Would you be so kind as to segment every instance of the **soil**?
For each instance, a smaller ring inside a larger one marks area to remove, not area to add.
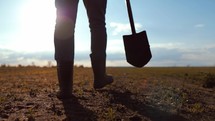
[[[215,121],[215,88],[204,88],[202,85],[202,80],[206,79],[204,75],[207,73],[215,74],[215,68],[192,68],[191,71],[186,68],[144,68],[140,69],[132,68],[107,68],[107,72],[114,76],[114,83],[100,90],[93,90],[93,81],[92,70],[91,68],[77,67],[74,68],[74,97],[66,100],[59,100],[56,95],[58,88],[58,82],[56,72],[56,68],[26,67],[2,67],[0,70],[0,120],[3,121],[71,121]]]

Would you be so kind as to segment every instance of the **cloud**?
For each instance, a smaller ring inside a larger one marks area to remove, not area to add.
[[[127,32],[131,31],[131,29],[130,24],[126,24],[114,22],[111,22],[110,25],[111,28],[115,28],[114,29],[112,33],[112,35],[118,35],[118,34],[123,32],[127,33]],[[138,30],[142,28],[142,25],[139,23],[135,23],[135,27],[137,31]]]
[[[200,46],[202,47],[195,47],[183,46],[187,44],[179,43],[158,43],[154,44],[152,43],[151,45],[152,57],[151,61],[146,65],[149,66],[188,66],[186,65],[193,66],[215,66],[215,54],[214,56],[215,50],[215,44],[205,45]],[[19,52],[0,48],[0,64],[4,64],[17,65],[19,64],[24,65],[31,65],[33,61],[34,62],[36,66],[37,65],[43,66],[48,64],[48,61],[52,61],[54,65],[55,64],[54,57],[54,52],[47,52],[49,51],[31,53],[23,52]],[[115,49],[112,51],[107,51],[107,66],[131,66],[126,61],[123,45],[120,44],[121,42],[123,40],[111,40],[112,43],[115,43]],[[77,52],[75,55],[75,64],[78,65],[91,66],[91,64],[88,51],[84,52]],[[122,46],[118,48],[116,47],[120,45]],[[111,50],[111,48],[107,49]]]
[[[156,47],[155,45],[151,48],[152,50],[153,57],[151,62],[150,65],[153,66],[188,66],[186,65],[195,66],[215,66],[215,61],[214,63],[215,58],[215,54],[214,56],[215,50],[215,45],[202,45],[202,47],[196,47],[190,48],[192,47],[183,46],[186,44],[180,43],[166,43],[166,47],[163,43],[161,44],[156,44]]]
[[[109,53],[123,53],[124,51],[124,45],[122,37],[121,39],[114,39],[108,40],[107,51]]]
[[[47,52],[33,52],[35,53],[31,52],[32,53],[24,52],[19,52],[11,50],[5,49],[1,49],[0,47],[0,64],[19,65],[17,64],[26,65],[31,65],[32,63],[36,63],[34,64],[42,66],[47,65],[48,61],[53,61],[53,53],[51,52],[45,51]]]
[[[201,28],[205,27],[205,24],[197,24],[193,26],[196,28]]]
[[[120,52],[114,52],[116,53],[108,52],[107,53],[107,57],[106,61],[107,59],[106,64],[108,66],[129,66],[129,65],[126,61],[125,54]],[[80,53],[76,53],[75,59],[74,63],[76,64],[74,65],[84,65],[86,67],[91,67],[91,64],[89,54],[88,52],[84,52]]]
[[[169,49],[182,48],[183,47],[183,43],[173,43],[170,42],[166,43],[154,43],[150,44],[151,48],[162,48]]]

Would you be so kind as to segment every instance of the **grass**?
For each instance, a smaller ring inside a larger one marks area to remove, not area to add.
[[[211,88],[215,87],[215,74],[209,73],[205,76],[205,77],[203,81],[203,87],[207,88]]]
[[[108,112],[106,114],[106,119],[109,121],[114,121],[115,117],[116,117],[115,112],[113,108],[109,107],[108,110]]]
[[[215,76],[215,67],[174,67],[164,68],[160,67],[155,67],[153,68],[146,68],[138,70],[136,70],[138,74],[138,72],[144,74],[144,77],[149,78],[153,77],[157,78],[162,79],[170,78],[175,79],[186,81],[185,83],[194,83],[198,84],[207,81],[211,82],[210,81],[214,80]],[[135,71],[134,73],[136,73]]]

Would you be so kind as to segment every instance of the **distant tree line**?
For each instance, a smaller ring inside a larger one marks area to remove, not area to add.
[[[48,65],[40,66],[36,65],[35,62],[31,62],[31,64],[27,65],[18,64],[18,65],[3,64],[0,64],[0,68],[13,67],[20,67],[18,68],[25,67],[40,67],[49,68],[53,68],[57,66],[53,64],[52,61],[48,61],[47,64]],[[74,65],[74,67],[80,68],[84,68],[84,65]]]
[[[52,61],[48,61],[47,64],[48,65],[41,66],[37,66],[35,63],[35,62],[30,63],[32,64],[26,65],[19,64],[17,65],[3,64],[0,65],[0,68],[13,67],[47,67],[51,68],[52,67],[56,67],[53,63],[52,65]]]

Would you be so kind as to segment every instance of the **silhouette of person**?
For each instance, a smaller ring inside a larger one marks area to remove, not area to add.
[[[58,98],[69,98],[72,96],[73,84],[73,75],[74,53],[74,37],[76,20],[79,0],[55,0],[55,4],[57,11],[57,15],[54,35],[55,55],[55,59],[57,63],[57,71],[58,79],[60,90],[58,93]],[[91,55],[90,53],[91,63],[92,67],[94,76],[94,85],[93,85],[95,89],[100,89],[113,82],[113,77],[106,74],[106,48],[107,38],[105,18],[107,2],[107,0],[83,0],[87,13],[88,17],[90,30],[91,34]]]

